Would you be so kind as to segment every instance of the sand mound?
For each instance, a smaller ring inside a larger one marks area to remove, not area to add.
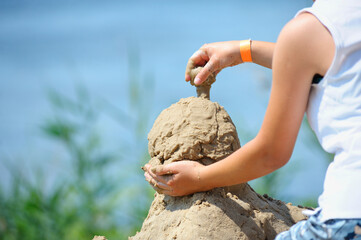
[[[233,190],[225,188],[218,188],[207,192],[197,193],[189,196],[181,197],[172,197],[156,193],[155,198],[152,204],[148,215],[143,224],[141,231],[129,239],[180,239],[184,240],[197,239],[202,239],[206,240],[215,239],[247,239],[251,240],[266,239],[274,239],[277,234],[288,229],[292,225],[301,220],[305,219],[300,210],[300,208],[286,204],[278,200],[263,197],[254,192],[247,184],[243,184],[238,190],[238,194]]]
[[[280,232],[284,231],[297,222],[306,218],[301,213],[302,209],[283,202],[259,195],[247,184],[242,184],[235,186],[215,189],[182,197],[172,197],[157,193],[141,229],[134,237],[129,238],[133,240],[158,239],[242,239],[254,240],[261,239],[272,239]],[[226,157],[240,147],[235,126],[226,111],[217,103],[212,102],[205,97],[190,97],[179,101],[163,111],[156,120],[148,136],[149,144],[149,152],[151,156],[150,165],[155,166],[185,159],[198,161],[204,164],[211,164]]]

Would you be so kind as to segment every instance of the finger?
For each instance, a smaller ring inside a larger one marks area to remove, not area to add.
[[[190,81],[191,80],[191,76],[190,72],[194,67],[195,69],[195,64],[192,58],[190,58],[188,62],[186,67],[185,78],[186,81]]]
[[[161,188],[160,184],[157,180],[153,178],[149,178],[149,182],[151,186],[155,189],[156,188]],[[164,185],[163,182],[162,184]]]
[[[149,177],[153,179],[157,178],[157,175],[152,171],[150,170],[153,168],[149,168],[149,170],[148,168],[146,172]]]
[[[178,172],[175,168],[176,163],[169,163],[171,164],[163,165],[159,165],[151,168],[150,171],[151,172],[157,175],[161,175],[172,174],[178,173]]]
[[[149,172],[151,167],[151,165],[149,164],[145,164],[145,165],[141,167],[144,172]]]
[[[151,172],[145,172],[144,175],[146,179],[151,185],[155,186],[159,186],[164,189],[171,189],[171,188],[168,184],[171,179],[172,179],[173,175],[163,175],[159,176],[150,171]]]
[[[153,185],[153,181],[154,181],[153,177],[147,172],[145,172],[144,175],[145,178],[147,182],[148,182],[152,185]]]
[[[164,183],[162,184],[167,185],[169,186],[170,181],[173,180],[174,176],[174,174],[162,175],[157,175],[153,173],[150,173],[150,174],[153,180],[154,179],[156,182],[160,183]]]
[[[189,58],[186,68],[185,77],[186,82],[191,80],[191,73],[190,75],[191,70],[195,68],[197,66],[204,66],[207,62],[209,59],[208,55],[207,54],[204,50],[201,49],[197,51]]]
[[[150,173],[146,172],[144,174],[146,181],[148,181],[150,185],[154,186],[158,186],[159,185],[159,181],[152,176],[151,175]]]
[[[149,164],[145,164],[147,165],[144,165],[144,171],[146,174],[147,172],[149,176],[153,178],[155,177],[155,175],[152,171],[151,169],[155,167],[151,167],[153,166]]]
[[[168,186],[168,185],[161,182],[157,182],[157,187],[163,190],[172,191],[172,187]]]
[[[215,61],[211,59],[198,74],[195,79],[194,82],[196,85],[200,85],[201,84],[208,78],[210,74],[214,73],[216,70],[216,66]]]
[[[170,188],[167,184],[167,179],[163,178],[162,176],[158,176],[150,172],[146,172],[144,175],[149,183],[154,186],[160,186],[162,188],[166,189],[170,189]]]

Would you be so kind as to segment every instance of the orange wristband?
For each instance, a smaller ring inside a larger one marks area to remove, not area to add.
[[[251,39],[247,40],[244,40],[240,41],[240,51],[241,57],[243,62],[252,62],[251,49]]]

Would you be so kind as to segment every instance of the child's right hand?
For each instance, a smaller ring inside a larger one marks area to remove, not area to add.
[[[227,41],[225,42],[219,42],[207,44],[204,45],[197,51],[191,56],[187,64],[185,75],[185,81],[191,81],[190,71],[194,68],[198,66],[205,66],[195,78],[194,82],[197,86],[204,82],[211,73],[215,75],[217,74],[224,68],[237,65],[243,62],[240,54],[239,45],[240,41]]]

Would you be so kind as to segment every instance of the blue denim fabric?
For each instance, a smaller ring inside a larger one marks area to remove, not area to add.
[[[299,222],[293,226],[287,231],[280,233],[274,240],[339,240],[345,240],[356,239],[361,240],[361,219],[333,219],[323,222],[321,220],[321,210],[317,210],[314,214],[310,216],[308,220],[303,221]]]

